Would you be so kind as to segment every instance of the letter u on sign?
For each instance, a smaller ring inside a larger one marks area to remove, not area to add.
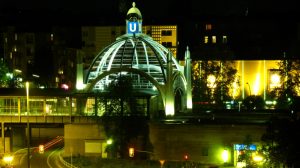
[[[128,33],[134,34],[132,33],[138,33],[139,32],[138,27],[138,22],[129,22],[128,25]]]

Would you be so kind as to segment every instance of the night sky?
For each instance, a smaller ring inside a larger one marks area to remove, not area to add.
[[[261,0],[211,0],[207,1],[195,0],[176,1],[170,0],[136,0],[137,7],[140,9],[144,18],[144,22],[150,24],[155,23],[160,24],[161,22],[173,24],[182,20],[196,20],[203,17],[218,18],[231,18],[247,16],[259,19],[263,18],[268,19],[298,19],[297,14],[299,14],[298,6],[296,2],[287,0],[283,1]],[[61,24],[94,24],[98,25],[103,24],[120,24],[124,22],[125,15],[129,8],[131,7],[132,1],[124,0],[109,0],[105,1],[101,0],[86,0],[82,1],[72,0],[0,0],[0,17],[5,22],[11,24],[17,24],[21,22],[33,23],[39,21],[40,23]]]
[[[189,29],[201,22],[206,20],[229,21],[242,21],[245,19],[257,20],[262,23],[266,21],[274,22],[289,21],[300,23],[298,5],[295,1],[286,0],[282,1],[262,0],[188,0],[181,1],[168,0],[135,0],[136,4],[143,16],[143,25],[175,24],[180,26],[179,34],[185,30]],[[124,25],[127,11],[132,7],[132,1],[124,0],[109,0],[105,1],[101,0],[0,0],[0,18],[2,26],[9,25],[14,25],[24,27],[30,29],[38,29],[38,31],[46,27],[57,26],[71,26],[78,27],[83,26]],[[180,43],[183,48],[179,48],[179,55],[183,56],[186,46],[192,46],[193,40],[198,40],[195,38],[181,38]],[[48,62],[43,55],[42,61],[38,63],[40,70],[48,66]],[[184,37],[195,37],[192,31],[185,31],[184,32]],[[285,40],[278,40],[278,47]],[[271,46],[270,52],[274,50]],[[276,34],[286,34],[276,32]],[[240,44],[239,39],[236,44]],[[250,45],[245,44],[246,48]],[[242,48],[240,46],[235,48]],[[192,47],[191,51],[194,51]]]

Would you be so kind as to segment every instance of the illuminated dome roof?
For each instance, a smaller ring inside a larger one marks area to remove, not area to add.
[[[165,84],[166,80],[167,55],[169,50],[154,40],[150,37],[144,34],[139,34],[135,35],[131,34],[125,34],[125,35],[118,37],[115,42],[108,46],[97,55],[93,61],[89,69],[85,83],[92,83],[92,81],[100,75],[106,72],[111,72],[120,68],[137,70],[147,74],[160,84]],[[136,89],[141,89],[145,90],[149,89],[153,90],[153,84],[140,73],[128,72],[122,71],[121,74],[130,76],[133,80],[133,87]],[[100,80],[95,84],[94,89],[98,89],[102,90],[112,81],[117,78],[120,73],[109,74]],[[178,63],[172,55],[172,63],[174,71],[181,71]]]
[[[144,91],[149,90],[153,91],[154,85],[158,86],[161,84],[165,84],[167,80],[166,67],[167,69],[167,56],[170,51],[150,37],[142,33],[142,16],[139,10],[135,7],[135,3],[133,3],[133,7],[128,11],[126,20],[127,28],[127,33],[124,35],[117,38],[115,42],[103,49],[95,58],[90,66],[85,80],[85,84],[90,84],[94,90],[103,90],[114,80],[121,74],[126,76],[130,76],[133,81],[133,88],[142,90]],[[172,55],[173,74],[176,71],[181,71],[178,63]]]
[[[139,9],[135,7],[136,5],[134,1],[132,4],[132,8],[131,8],[128,10],[126,19],[128,20],[132,20],[132,17],[135,17],[139,20],[143,19],[142,18],[142,17],[141,13]]]

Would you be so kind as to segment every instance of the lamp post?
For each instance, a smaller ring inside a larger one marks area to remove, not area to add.
[[[249,88],[249,93],[251,97],[251,88],[249,83],[247,81],[246,85],[247,84]]]
[[[29,133],[30,135],[29,119],[29,82],[26,82],[26,92],[27,108],[27,153],[28,151],[27,156],[27,160],[28,166],[26,167],[30,168],[30,138]]]

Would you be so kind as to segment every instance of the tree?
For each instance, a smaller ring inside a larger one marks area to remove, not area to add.
[[[264,108],[265,104],[265,102],[262,96],[251,95],[247,97],[243,100],[243,103],[244,107],[248,110],[259,110]]]
[[[117,157],[126,158],[128,155],[128,149],[129,145],[137,146],[141,149],[146,150],[150,150],[151,144],[148,136],[149,128],[148,130],[147,117],[144,115],[140,114],[136,107],[137,105],[131,78],[129,76],[125,76],[119,75],[115,80],[111,82],[107,88],[107,92],[99,99],[98,106],[105,106],[105,111],[103,117],[103,119],[107,136],[113,139],[114,143],[107,148],[112,153],[113,157]]]
[[[299,158],[300,154],[300,148],[299,144],[300,139],[300,135],[299,131],[300,127],[300,122],[298,118],[282,119],[274,117],[270,119],[267,127],[266,132],[262,137],[263,145],[262,151],[266,156],[268,165],[276,166],[280,164],[283,164],[289,167],[300,167],[300,162]]]
[[[7,74],[9,74],[9,70],[7,66],[3,60],[0,60],[0,87],[7,87],[9,86],[9,82],[12,77],[11,75],[11,77]]]
[[[213,102],[219,105],[223,105],[223,102],[227,100],[231,100],[235,98],[235,95],[233,94],[233,90],[238,90],[237,88],[239,85],[239,79],[237,74],[237,70],[235,67],[235,62],[222,60],[221,61],[211,60],[205,60],[201,61],[194,61],[193,64],[193,70],[192,68],[193,77],[192,81],[193,85],[193,98],[200,101],[204,101]]]
[[[284,79],[282,85],[283,83],[283,87],[277,91],[278,93],[277,104],[277,108],[283,108],[285,109],[290,107],[291,101],[297,94],[297,91],[299,94],[300,82],[300,60],[296,60],[286,59],[279,62],[279,66],[280,74]]]
[[[243,143],[245,146],[245,148],[239,152],[241,152],[241,153],[238,158],[238,161],[241,162],[245,162],[246,164],[246,168],[252,168],[256,167],[255,163],[253,162],[252,155],[253,151],[250,148],[250,147],[252,144],[252,139],[250,135],[246,135]]]

